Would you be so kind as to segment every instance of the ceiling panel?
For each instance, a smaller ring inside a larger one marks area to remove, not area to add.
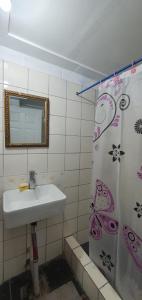
[[[95,79],[100,78],[104,73],[107,74],[136,58],[142,55],[142,45],[141,36],[142,20],[141,16],[142,6],[142,0],[68,0],[12,0],[12,10],[10,14],[9,29],[9,34],[1,39],[1,43],[30,55],[34,56],[47,61],[81,73]]]

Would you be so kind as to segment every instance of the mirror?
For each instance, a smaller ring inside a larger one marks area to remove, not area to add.
[[[48,146],[49,138],[49,117],[48,119],[49,111],[49,99],[47,98],[36,96],[5,90],[5,147],[44,147]]]

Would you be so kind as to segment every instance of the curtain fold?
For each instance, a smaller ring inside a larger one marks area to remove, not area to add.
[[[92,199],[90,219],[90,235],[89,246],[90,256],[117,290],[121,297],[125,300],[138,300],[142,299],[142,66],[140,66],[102,84],[97,90],[95,121],[95,126],[93,139],[94,151],[93,156]]]

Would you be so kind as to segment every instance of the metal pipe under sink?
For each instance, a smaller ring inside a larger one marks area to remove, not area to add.
[[[39,279],[38,262],[38,252],[37,237],[36,232],[37,222],[33,222],[32,224],[31,222],[31,233],[32,249],[32,260],[31,265],[32,273],[33,285],[34,295],[35,297],[39,297],[40,295],[40,288]]]

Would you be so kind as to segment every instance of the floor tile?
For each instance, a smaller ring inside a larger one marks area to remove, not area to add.
[[[23,300],[28,299],[28,297],[31,293],[32,295],[32,281],[31,274],[30,272],[26,272],[22,274],[21,274],[10,280],[11,288],[11,292],[12,300]]]
[[[55,259],[43,267],[42,273],[43,272],[46,274],[49,286],[51,290],[53,290],[68,282],[68,281],[72,279],[72,273],[68,265],[64,259],[62,258],[58,259]]]
[[[2,285],[0,287],[0,300],[10,300],[10,287],[9,282],[10,281],[6,282]]]
[[[87,242],[81,245],[83,249],[89,257],[89,242]]]

